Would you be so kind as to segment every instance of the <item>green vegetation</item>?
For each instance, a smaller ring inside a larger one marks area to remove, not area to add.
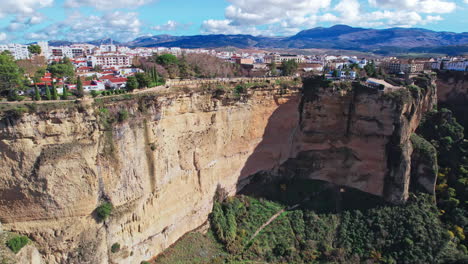
[[[120,245],[119,243],[115,243],[113,244],[112,244],[111,248],[111,252],[114,253],[116,253],[120,251]]]
[[[81,78],[79,75],[77,78],[77,83],[76,85],[77,95],[80,99],[81,98],[84,96],[83,84],[82,83]]]
[[[29,240],[28,237],[24,236],[15,236],[7,241],[6,244],[15,254],[19,252],[24,246],[28,244]]]
[[[296,73],[297,69],[298,69],[298,65],[296,61],[294,60],[286,60],[288,61],[283,61],[281,66],[282,68],[282,75],[285,76],[289,76]]]
[[[36,55],[41,54],[42,51],[40,46],[35,44],[34,45],[30,45],[28,46],[28,50],[31,54],[35,54]]]
[[[22,71],[15,62],[14,59],[9,52],[5,51],[0,54],[0,94],[5,95],[16,95],[16,91],[23,90],[23,82]]]
[[[447,228],[453,244],[466,255],[468,245],[465,233],[468,227],[468,211],[467,207],[468,189],[468,142],[464,136],[464,127],[459,124],[450,110],[444,108],[427,113],[424,117],[421,124],[416,132],[423,137],[433,145],[437,151],[437,155],[439,170],[436,189],[437,205],[440,210],[441,218]]]
[[[119,122],[122,122],[128,119],[128,111],[122,109],[122,111],[121,109],[118,113],[118,118],[117,118]]]
[[[237,85],[236,87],[235,85],[233,92],[234,92],[234,96],[237,98],[238,98],[242,95],[241,94],[247,93],[246,92],[247,89],[242,85]]]
[[[58,78],[70,78],[74,77],[74,73],[75,73],[74,67],[72,63],[68,58],[64,58],[58,62],[52,62],[47,68],[47,70],[51,73],[53,77]]]
[[[221,203],[215,202],[211,216],[211,229],[216,238],[223,246],[221,249],[210,233],[206,236],[196,233],[191,233],[184,237],[154,262],[157,263],[378,263],[441,263],[463,258],[463,252],[457,249],[450,234],[438,218],[439,213],[431,197],[425,194],[411,195],[407,205],[389,205],[378,202],[379,206],[371,205],[376,199],[357,191],[347,190],[341,199],[336,197],[337,193],[319,182],[311,181],[315,188],[314,194],[310,200],[303,200],[301,208],[287,210],[281,214],[254,237],[253,234],[274,215],[286,207],[281,203],[245,196],[232,197]],[[305,189],[303,181],[296,184],[280,183],[275,196],[287,198],[290,194],[295,195]],[[359,210],[356,205],[349,201],[352,196],[352,201],[365,201]],[[215,250],[202,255],[201,245]],[[341,200],[342,211],[336,211],[336,203]]]
[[[96,215],[99,221],[105,221],[110,215],[113,209],[113,205],[109,202],[105,202],[95,209]]]
[[[129,76],[127,79],[126,88],[128,91],[132,91],[138,88],[139,86],[139,84],[137,80],[134,76]]]
[[[179,63],[179,62],[178,58],[174,55],[170,54],[163,54],[159,56],[157,56],[156,61],[159,64],[164,66],[175,65]]]
[[[217,242],[212,232],[210,230],[206,235],[196,232],[189,233],[183,236],[177,243],[166,250],[158,257],[155,263],[160,264],[185,264],[190,263],[194,264],[217,263],[225,263],[224,259],[229,255],[223,250],[223,246]]]

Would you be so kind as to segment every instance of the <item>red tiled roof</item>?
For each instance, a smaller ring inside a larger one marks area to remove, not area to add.
[[[122,83],[127,82],[127,78],[123,77],[116,77],[118,78],[113,78],[109,79],[110,82],[115,83]]]
[[[115,78],[115,76],[113,75],[106,75],[102,76],[98,79],[103,79],[103,80]]]

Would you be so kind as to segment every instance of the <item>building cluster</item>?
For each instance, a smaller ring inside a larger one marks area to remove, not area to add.
[[[188,49],[160,47],[132,48],[110,44],[93,45],[89,44],[74,44],[65,46],[51,46],[46,42],[37,43],[41,48],[41,56],[45,57],[49,63],[68,57],[75,67],[77,76],[81,76],[83,80],[83,86],[86,91],[124,88],[128,77],[143,71],[137,68],[132,68],[134,58],[148,57],[158,54],[170,53],[175,55],[190,54],[201,54],[215,56],[233,64],[237,64],[251,76],[264,76],[271,73],[270,69],[275,65],[278,73],[282,73],[282,63],[286,61],[293,61],[297,63],[299,72],[305,73],[310,72],[324,74],[329,78],[334,80],[355,79],[359,77],[359,71],[371,63],[378,69],[386,74],[409,75],[425,71],[434,70],[468,71],[468,58],[451,57],[424,59],[398,59],[394,57],[372,58],[359,58],[355,56],[309,55],[277,53],[258,50],[228,51],[222,51],[210,49]],[[28,49],[28,45],[14,44],[0,45],[0,51],[9,51],[16,60],[28,59],[32,57]],[[58,87],[65,85],[62,80],[54,80],[48,73],[38,85],[44,86],[54,84]],[[73,85],[69,85],[69,89],[73,89]]]

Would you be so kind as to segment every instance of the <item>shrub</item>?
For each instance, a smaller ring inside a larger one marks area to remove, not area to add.
[[[7,241],[6,244],[15,254],[19,252],[29,241],[28,237],[24,236],[15,236]]]
[[[150,264],[150,262],[146,261],[141,261],[140,264]]]
[[[237,85],[234,89],[234,94],[236,97],[240,97],[241,94],[245,93],[245,88],[241,85]]]
[[[110,215],[113,209],[113,205],[109,202],[105,202],[98,207],[96,209],[96,214],[98,218],[98,220],[103,221],[105,221]]]
[[[112,244],[111,248],[111,252],[114,253],[116,253],[120,251],[120,245],[119,243],[115,243],[113,244]]]
[[[93,90],[91,92],[91,96],[94,98],[98,96],[99,94],[97,91]]]
[[[122,111],[121,109],[118,113],[118,121],[121,122],[126,121],[124,120],[128,119],[128,111],[122,109]]]

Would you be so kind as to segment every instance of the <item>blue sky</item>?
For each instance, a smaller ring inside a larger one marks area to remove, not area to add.
[[[276,35],[292,35],[303,29],[321,26],[330,26],[336,24],[376,28],[401,27],[418,27],[441,31],[468,32],[468,0],[292,0],[183,0],[3,0],[0,9],[0,43],[16,42],[22,43],[45,40],[60,40],[85,41],[109,37],[121,41],[127,41],[139,36],[163,34],[180,35],[209,34],[247,34],[271,36]]]

